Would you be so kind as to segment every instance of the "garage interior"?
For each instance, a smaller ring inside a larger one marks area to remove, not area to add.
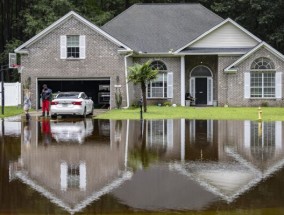
[[[41,106],[40,100],[41,102],[40,96],[43,84],[47,84],[48,88],[52,90],[53,94],[55,94],[59,92],[66,92],[70,91],[85,92],[88,97],[91,97],[94,103],[94,108],[109,108],[110,102],[110,80],[105,80],[107,79],[101,80],[61,80],[55,79],[57,80],[45,79],[39,79],[38,82],[38,107],[40,110]]]

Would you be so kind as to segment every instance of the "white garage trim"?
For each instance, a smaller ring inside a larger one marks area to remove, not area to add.
[[[58,77],[54,78],[50,77],[45,78],[39,77],[41,78],[37,77],[36,80],[36,111],[38,111],[39,110],[38,105],[40,101],[38,100],[39,96],[38,91],[39,93],[39,87],[41,86],[38,86],[40,81],[73,81],[109,81],[110,85],[110,92],[112,92],[111,79],[110,77],[101,77],[93,78],[95,77],[89,78],[74,78]],[[111,98],[109,102],[110,108],[111,106]]]

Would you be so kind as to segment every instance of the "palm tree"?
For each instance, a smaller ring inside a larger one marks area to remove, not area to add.
[[[135,85],[140,83],[141,87],[143,102],[144,108],[144,112],[147,112],[147,108],[146,91],[147,84],[152,80],[154,80],[157,78],[158,70],[154,70],[150,65],[151,63],[152,62],[148,61],[142,64],[135,64],[131,67],[127,67],[129,68],[128,82],[133,82],[134,86]]]

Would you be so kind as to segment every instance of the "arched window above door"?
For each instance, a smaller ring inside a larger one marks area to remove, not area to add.
[[[212,77],[212,73],[211,73],[210,69],[205,66],[198,66],[194,68],[191,72],[191,77],[201,76],[202,77]]]

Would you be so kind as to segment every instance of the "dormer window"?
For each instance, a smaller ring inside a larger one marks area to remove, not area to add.
[[[60,58],[63,59],[85,59],[85,49],[86,51],[85,44],[85,35],[61,35],[60,38]]]

